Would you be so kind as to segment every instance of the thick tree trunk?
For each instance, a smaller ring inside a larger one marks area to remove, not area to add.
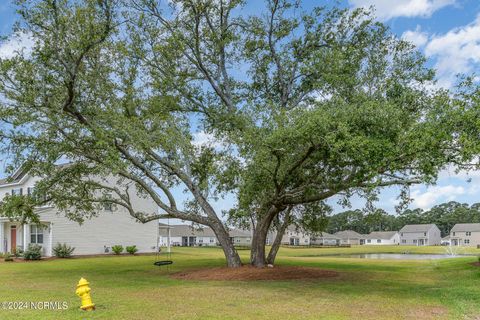
[[[241,260],[233,244],[227,231],[224,226],[220,223],[221,224],[213,224],[211,227],[215,234],[223,250],[225,257],[227,261],[227,266],[234,268],[242,266]]]
[[[257,224],[253,234],[252,241],[251,255],[250,260],[251,265],[261,268],[266,266],[266,260],[265,251],[266,239],[268,232],[270,226],[273,219],[281,210],[274,206],[273,205]]]
[[[290,214],[292,209],[290,206],[289,208],[285,213],[284,221],[277,231],[277,233],[268,255],[266,262],[273,265],[275,261],[275,259],[281,244],[281,241],[285,232],[285,231],[290,223]]]

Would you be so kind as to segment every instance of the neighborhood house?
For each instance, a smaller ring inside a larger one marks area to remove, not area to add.
[[[310,245],[310,236],[303,232],[299,229],[294,226],[289,226],[285,232],[284,236],[282,237],[281,244],[284,245],[296,246],[303,245]]]
[[[159,227],[159,246],[168,247],[168,240],[170,237],[170,246],[218,246],[219,244],[215,234],[211,228],[207,227],[193,227],[190,225],[173,225],[169,226],[160,222]],[[241,246],[247,246],[251,244],[251,236],[250,232],[245,231],[238,229],[233,229],[229,231],[230,239],[234,245]]]
[[[321,234],[317,236],[313,236],[310,241],[312,245],[332,246],[335,246],[340,244],[341,239],[337,236],[326,232],[322,232]]]
[[[352,230],[345,230],[343,231],[339,231],[334,234],[336,236],[340,238],[340,244],[361,245],[365,244],[365,235],[360,234]]]
[[[154,252],[156,248],[156,241],[158,229],[158,220],[143,224],[136,221],[123,207],[106,204],[97,217],[87,220],[82,225],[67,218],[53,206],[47,205],[35,209],[40,218],[41,224],[25,224],[0,217],[0,253],[14,252],[18,249],[27,248],[30,243],[41,245],[43,256],[52,256],[54,246],[58,243],[64,243],[75,248],[73,254],[80,255],[101,254],[111,252],[111,247],[115,245],[129,246],[136,245],[140,252]],[[41,179],[30,175],[21,168],[14,173],[9,179],[0,179],[0,198],[4,198],[7,194],[14,195],[28,195],[33,194],[35,183]],[[156,211],[156,205],[151,201],[139,197],[132,191],[131,200],[134,208],[146,212]],[[104,184],[116,185],[116,180],[112,178],[98,178]]]
[[[418,246],[433,245],[441,245],[441,233],[438,227],[434,224],[417,224],[413,225],[406,225],[399,231],[400,235],[400,245],[414,245]]]
[[[480,245],[480,223],[462,223],[460,224],[455,224],[451,230],[449,236],[450,244],[454,246],[476,246]]]
[[[365,236],[365,244],[370,245],[398,245],[400,241],[400,236],[398,232],[399,231],[378,231],[376,232],[372,232],[369,234]]]

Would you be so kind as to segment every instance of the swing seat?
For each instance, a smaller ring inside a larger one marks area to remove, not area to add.
[[[154,265],[159,266],[168,265],[173,264],[173,261],[169,260],[160,260],[162,261],[158,261],[154,262]]]

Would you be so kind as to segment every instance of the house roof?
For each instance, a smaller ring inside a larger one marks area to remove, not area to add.
[[[28,173],[30,169],[30,167],[26,166],[27,165],[23,164],[18,168],[17,168],[13,174],[8,177],[0,179],[0,186],[19,183]],[[61,164],[56,164],[55,167],[59,168],[66,167],[72,165],[72,163],[63,163]]]
[[[413,224],[411,225],[406,225],[402,228],[401,228],[399,232],[405,232],[403,233],[414,232],[426,232],[436,225],[434,224]]]
[[[193,227],[190,225],[169,225],[170,229],[171,229],[170,233],[171,237],[191,236],[206,237],[217,237],[210,227],[201,226],[203,227]],[[228,234],[232,237],[252,237],[249,231],[242,230],[238,229],[231,229]],[[166,230],[168,229],[168,225],[160,223],[159,228],[160,235],[166,236],[167,234]]]
[[[365,238],[365,236],[356,232],[352,230],[346,230],[342,231],[339,231],[335,233],[336,236],[342,239],[360,239]]]
[[[387,240],[391,239],[394,235],[398,233],[398,231],[379,231],[375,232],[372,232],[365,237],[368,239],[383,239]]]
[[[322,233],[315,237],[315,238],[319,239],[322,238],[326,239],[324,238],[333,239],[340,239],[340,237],[336,236],[336,235],[325,232],[322,232]]]
[[[236,229],[234,228],[229,231],[229,235],[232,237],[246,237],[250,238],[252,236],[250,231],[246,230]]]
[[[460,224],[455,224],[451,230],[452,232],[471,231],[480,231],[480,223],[462,223]]]
[[[171,225],[170,227],[171,229],[170,234],[172,237],[191,236],[211,237],[215,237],[215,235],[212,229],[208,227],[196,228],[194,228],[190,225]],[[159,226],[159,230],[161,235],[166,235],[166,228],[161,228],[163,227]]]

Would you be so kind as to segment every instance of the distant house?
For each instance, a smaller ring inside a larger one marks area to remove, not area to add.
[[[285,232],[284,236],[282,237],[281,244],[284,245],[290,245],[294,246],[305,245],[310,245],[310,236],[306,233],[292,225],[293,226],[289,226]]]
[[[365,235],[360,234],[352,230],[346,230],[342,231],[337,231],[334,235],[340,238],[340,244],[361,245],[363,245],[365,241]]]
[[[399,231],[400,235],[400,245],[413,245],[417,246],[434,245],[441,245],[441,236],[439,228],[434,224],[417,224],[413,225],[406,225]]]
[[[250,231],[248,231],[237,229],[231,229],[229,232],[230,238],[232,242],[235,246],[250,246],[251,244],[251,240],[252,236]]]
[[[398,231],[381,231],[377,232],[371,232],[370,234],[366,235],[365,244],[370,245],[398,245],[400,242],[400,236]]]
[[[170,238],[170,246],[218,246],[219,244],[216,236],[212,229],[204,226],[200,227],[193,227],[190,225],[175,225],[169,226],[159,223],[159,246],[168,247],[168,238]],[[234,245],[249,246],[251,245],[251,236],[250,232],[237,229],[232,229],[229,231],[230,239]]]
[[[339,245],[341,240],[338,236],[324,232],[323,232],[319,235],[318,235],[311,237],[311,242],[310,240],[311,245],[325,245],[323,246],[332,245]]]
[[[480,245],[480,223],[462,223],[460,224],[455,224],[453,228],[451,229],[450,234],[450,241],[451,245],[456,246],[462,245],[463,246],[475,246]]]
[[[159,224],[159,242],[160,246],[167,246],[168,242],[168,231],[170,230],[170,246],[217,246],[217,239],[212,229],[208,227],[195,228],[190,225],[172,225],[169,230],[164,224]]]

